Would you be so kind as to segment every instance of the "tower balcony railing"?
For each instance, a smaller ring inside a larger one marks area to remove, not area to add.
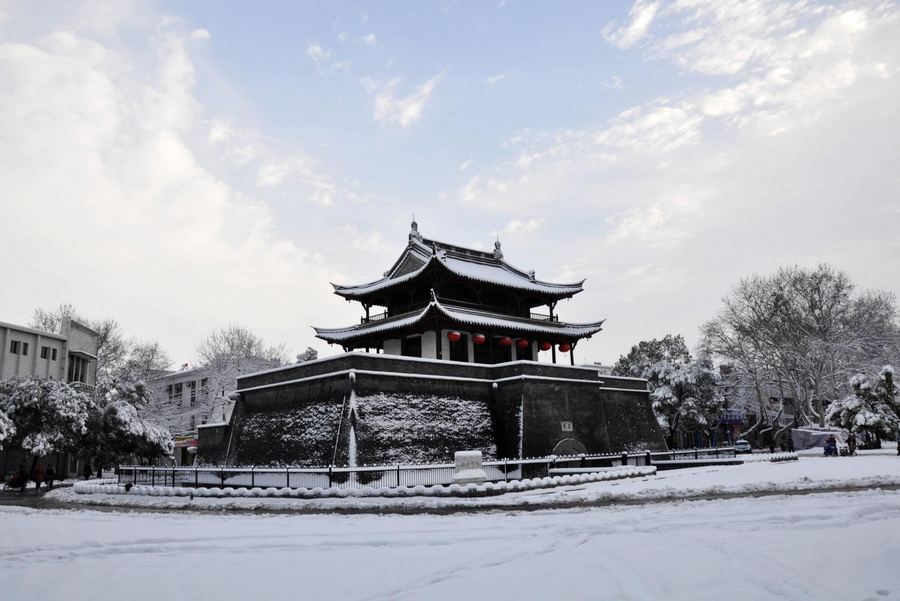
[[[531,312],[530,315],[530,319],[534,320],[543,321],[547,321],[558,322],[559,320],[558,316]]]
[[[441,303],[449,307],[457,307],[461,308],[474,309],[499,315],[507,315],[520,318],[523,316],[510,313],[509,308],[492,305],[488,305],[453,299],[445,299],[441,298]],[[403,308],[404,309],[391,315],[387,311],[360,317],[360,323],[365,324],[407,315],[421,310],[427,306],[430,301],[423,301]],[[526,318],[537,321],[559,322],[559,317],[554,315],[533,312],[529,312]]]

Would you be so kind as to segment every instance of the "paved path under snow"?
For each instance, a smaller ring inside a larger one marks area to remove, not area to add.
[[[186,515],[0,508],[0,579],[3,599],[81,600],[156,599],[408,599],[632,599],[662,600],[743,599],[759,600],[900,599],[900,491],[862,492],[683,502],[570,510],[446,515],[382,516]]]

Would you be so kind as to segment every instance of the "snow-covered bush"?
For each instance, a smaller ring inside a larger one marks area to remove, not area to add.
[[[19,446],[27,452],[40,456],[59,451],[74,450],[78,448],[87,432],[90,415],[96,408],[93,399],[62,382],[31,377],[13,379],[0,382],[0,413],[5,417],[0,419],[0,442],[8,446]]]
[[[883,366],[876,384],[873,388],[867,377],[861,374],[854,375],[850,380],[851,394],[830,404],[826,416],[827,420],[833,425],[857,432],[870,432],[887,437],[892,436],[900,426],[900,419],[897,415],[895,393],[893,382],[893,369],[889,366]]]

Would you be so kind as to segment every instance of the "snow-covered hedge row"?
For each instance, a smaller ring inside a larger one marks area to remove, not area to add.
[[[774,462],[796,460],[799,458],[796,452],[784,452],[780,453],[747,454],[736,457],[744,463],[759,462]]]
[[[438,485],[428,487],[421,485],[412,487],[308,488],[203,488],[137,485],[128,490],[113,479],[76,482],[74,489],[79,494],[120,494],[162,496],[232,497],[279,497],[302,498],[353,497],[453,496],[488,496],[519,491],[652,475],[657,468],[641,466],[602,472],[517,480],[506,482],[462,485],[454,484],[447,486]]]

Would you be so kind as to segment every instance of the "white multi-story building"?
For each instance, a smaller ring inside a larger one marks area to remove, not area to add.
[[[93,392],[96,383],[99,334],[86,326],[66,317],[62,322],[59,334],[22,326],[0,322],[0,380],[21,377],[37,377],[66,382],[86,392]],[[58,453],[42,458],[47,467],[52,465],[60,478],[81,474],[85,460],[69,453]],[[14,450],[0,451],[0,478],[4,478],[16,469],[19,463],[27,463],[28,459],[22,451]]]
[[[96,385],[98,341],[99,333],[71,319],[63,319],[61,333],[54,333],[16,325],[0,322],[0,379],[7,379],[15,377],[36,376],[76,384],[84,388],[92,388]]]

